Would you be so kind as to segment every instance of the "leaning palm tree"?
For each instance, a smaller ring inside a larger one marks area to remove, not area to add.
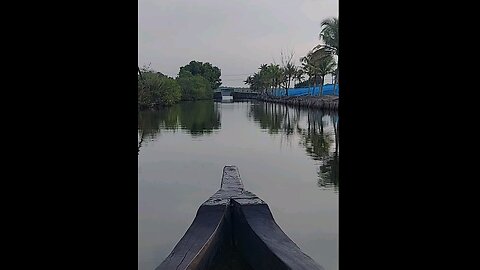
[[[333,58],[331,55],[326,57],[322,57],[320,60],[315,63],[316,67],[316,69],[320,78],[320,84],[319,95],[322,96],[323,94],[323,86],[326,74],[330,74],[334,71],[336,64]]]
[[[307,56],[301,58],[300,60],[302,64],[302,69],[304,73],[308,75],[308,94],[312,96],[315,88],[316,77],[315,75],[316,73],[316,69],[313,63],[312,59],[311,54],[307,54]],[[312,92],[310,93],[312,78],[314,83]]]
[[[331,63],[335,63],[333,57],[331,53],[325,50],[321,49],[312,49],[306,56],[301,58],[301,61],[305,70],[309,76],[309,80],[313,78],[313,87],[312,96],[316,87],[319,83],[318,79],[320,79],[319,94],[322,95],[324,78],[325,75],[330,73],[332,68]]]
[[[321,30],[319,35],[319,39],[322,40],[326,44],[317,46],[316,49],[325,51],[337,56],[339,52],[339,22],[338,18],[329,18],[321,21]],[[334,91],[336,83],[338,83],[339,73],[337,68],[335,76]]]
[[[330,50],[333,54],[338,55],[339,41],[339,39],[338,34],[339,36],[338,18],[330,18],[323,20],[321,23],[321,30],[319,36],[320,39],[324,41],[325,45],[320,45],[326,48],[324,49]]]

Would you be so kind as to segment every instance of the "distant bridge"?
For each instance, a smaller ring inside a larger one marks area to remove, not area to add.
[[[217,100],[221,100],[225,98],[223,97],[228,97],[234,100],[255,99],[256,99],[259,94],[257,92],[253,92],[252,90],[248,88],[232,87],[220,87],[214,91],[214,99]]]

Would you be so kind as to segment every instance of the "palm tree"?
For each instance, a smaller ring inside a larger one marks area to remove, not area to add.
[[[265,94],[266,92],[268,95],[268,91],[271,87],[271,73],[267,64],[262,64],[259,68],[259,79],[260,83],[265,90]]]
[[[327,65],[330,59],[322,59],[325,58],[332,58],[334,62],[333,56],[338,56],[338,50],[339,46],[338,37],[338,18],[329,18],[321,21],[321,29],[319,37],[325,44],[320,44],[314,47],[306,56],[310,58],[315,62],[315,66],[319,66],[320,62],[324,61],[323,65],[324,64],[322,73],[328,70]],[[335,79],[334,88],[338,80],[338,68],[335,75]],[[324,79],[324,75],[320,75],[322,79],[323,82]],[[322,81],[322,87],[323,83]]]
[[[332,53],[333,54],[338,55],[339,42],[338,33],[339,35],[338,22],[338,18],[330,18],[323,20],[321,23],[321,30],[319,36],[320,39],[324,41],[325,45],[319,45],[322,46],[327,50],[331,51]]]
[[[318,74],[320,77],[320,84],[319,95],[322,96],[323,94],[323,87],[325,76],[333,72],[336,64],[333,58],[333,56],[326,56],[328,57],[323,57],[317,62],[316,63],[316,67]]]
[[[304,73],[308,75],[308,83],[309,95],[312,94],[313,96],[313,90],[311,94],[310,91],[310,90],[312,79],[314,77],[316,73],[315,67],[313,64],[313,62],[310,54],[309,54],[306,56],[301,58],[300,60],[302,64],[302,69]],[[315,79],[314,81],[314,90],[315,88]]]
[[[307,54],[307,56],[301,58],[302,63],[304,68],[309,76],[309,81],[313,76],[313,88],[314,90],[319,83],[319,95],[323,95],[323,87],[324,79],[325,75],[330,74],[335,66],[335,62],[331,53],[325,50],[321,49],[314,49]],[[320,82],[316,79],[319,78]]]
[[[302,82],[304,78],[304,72],[302,68],[297,68],[297,70],[295,74],[295,80],[298,81],[298,84],[302,83]]]
[[[259,77],[258,73],[254,73],[253,75],[246,77],[248,78],[244,81],[243,81],[244,83],[249,85],[251,90],[258,92],[262,90],[262,88],[260,84]]]
[[[287,97],[288,95],[288,90],[290,86],[291,80],[295,78],[297,72],[297,68],[294,64],[290,63],[286,63],[288,64],[283,68],[284,78],[284,83],[286,94]]]
[[[314,48],[314,50],[322,50],[325,52],[338,56],[339,44],[339,23],[338,18],[329,18],[321,21],[321,30],[319,35],[319,39],[322,40],[326,44],[319,45]],[[335,75],[334,92],[339,76],[339,72],[337,68]]]
[[[269,64],[267,68],[267,77],[270,81],[271,91],[272,95],[275,88],[276,90],[280,85],[283,80],[283,74],[282,70],[278,64]]]

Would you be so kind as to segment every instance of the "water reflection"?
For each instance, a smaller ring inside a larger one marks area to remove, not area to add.
[[[258,124],[259,122],[261,128],[268,131],[269,134],[276,134],[280,133],[288,136],[294,134],[294,128],[298,125],[300,112],[299,108],[293,109],[283,105],[271,103],[258,103],[252,106],[248,114],[249,118],[253,118]]]
[[[337,114],[253,101],[228,103],[203,101],[192,103],[181,103],[158,112],[143,112],[138,115],[139,154],[138,159],[138,229],[138,270],[154,270],[168,255],[191,224],[199,206],[218,189],[223,166],[233,164],[239,167],[247,189],[258,195],[269,204],[276,221],[287,234],[306,253],[329,270],[338,270],[338,145]]]
[[[194,102],[184,102],[163,109],[159,111],[143,111],[138,113],[139,151],[145,139],[154,140],[161,132],[161,130],[177,131],[179,128],[188,132],[192,137],[196,137],[211,133],[215,130],[219,129],[221,125],[220,119],[220,113],[217,104],[212,101],[198,101]]]
[[[338,178],[339,166],[338,120],[338,114],[335,112],[327,112],[319,110],[307,109],[303,109],[296,107],[291,107],[279,104],[267,103],[257,103],[253,105],[248,113],[248,117],[254,119],[268,134],[279,134],[286,137],[287,140],[292,141],[297,135],[299,138],[299,142],[305,150],[307,155],[318,162],[317,174],[318,176],[317,183],[320,188],[333,188],[338,192],[339,182]]]
[[[322,188],[332,188],[338,192],[339,180],[339,175],[338,113],[334,112],[327,112],[319,110],[285,106],[280,104],[257,102],[253,102],[247,112],[248,118],[257,123],[261,129],[272,135],[280,135],[288,142],[298,141],[309,157],[318,162],[317,175],[317,185]],[[184,130],[193,137],[197,137],[209,134],[221,128],[221,116],[218,102],[210,101],[197,101],[195,102],[185,102],[157,111],[149,111],[139,112],[138,117],[139,141],[138,152],[146,141],[153,140],[163,131],[175,132],[179,129]],[[230,108],[224,106],[224,109]]]
[[[337,191],[338,190],[339,182],[338,183],[339,175],[339,154],[338,131],[338,116],[339,115],[335,114],[330,115],[330,120],[333,126],[334,135],[334,151],[330,154],[326,156],[319,168],[318,173],[319,176],[318,185],[322,187],[329,187],[332,183]]]

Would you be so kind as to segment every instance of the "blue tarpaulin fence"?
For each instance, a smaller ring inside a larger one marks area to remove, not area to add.
[[[308,87],[302,88],[289,88],[288,92],[289,96],[302,96],[309,95],[312,91],[313,90],[313,95],[318,95],[319,93],[319,88],[318,86],[314,88],[313,88],[313,86],[309,88]],[[325,84],[323,87],[323,95],[333,95],[333,84]],[[275,89],[273,93],[273,95],[278,96],[285,96],[285,89]],[[337,83],[335,90],[335,95],[339,95],[339,86]]]

